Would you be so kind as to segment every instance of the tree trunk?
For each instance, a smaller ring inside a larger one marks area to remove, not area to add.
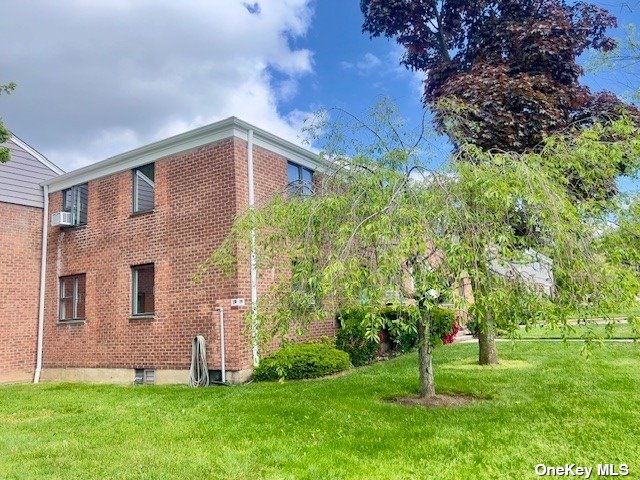
[[[435,386],[432,361],[432,348],[430,342],[430,313],[425,309],[421,308],[418,323],[418,355],[419,365],[420,387],[420,397],[425,398],[435,396]]]
[[[491,316],[488,316],[478,332],[479,352],[479,365],[496,365],[499,363],[495,340],[495,325]]]

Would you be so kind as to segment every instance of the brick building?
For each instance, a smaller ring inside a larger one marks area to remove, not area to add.
[[[11,151],[11,161],[0,165],[0,270],[0,382],[28,381],[33,378],[36,361],[39,300],[41,270],[43,213],[44,197],[39,183],[64,172],[31,147],[13,135],[8,142],[0,146]]]
[[[131,383],[136,375],[150,373],[157,383],[186,383],[191,359],[191,343],[196,334],[206,337],[209,370],[221,370],[220,308],[223,316],[227,380],[237,382],[247,379],[254,362],[251,338],[246,332],[244,316],[265,284],[252,266],[248,255],[237,263],[237,274],[231,278],[213,274],[200,284],[191,280],[199,263],[225,238],[235,217],[292,182],[304,185],[323,164],[315,154],[233,117],[137,149],[41,182],[47,199],[45,206],[54,222],[47,222],[45,295],[43,317],[42,380],[82,380]],[[334,322],[314,326],[313,335],[332,335]],[[28,303],[34,313],[37,309],[37,289]]]

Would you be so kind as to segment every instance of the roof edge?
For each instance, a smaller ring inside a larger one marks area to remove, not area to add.
[[[240,119],[233,116],[216,122],[148,144],[67,173],[63,175],[44,181],[40,185],[49,187],[52,192],[61,190],[75,185],[147,164],[168,156],[221,140],[234,137],[245,139],[249,130],[253,130],[254,136],[261,140],[261,146],[279,153],[284,153],[294,161],[302,159],[306,163],[311,163],[321,168],[328,166],[327,162],[314,153],[306,149]]]
[[[65,171],[46,158],[45,156],[29,145],[18,137],[12,132],[10,140],[35,158],[48,168],[58,175],[62,175],[66,173]]]

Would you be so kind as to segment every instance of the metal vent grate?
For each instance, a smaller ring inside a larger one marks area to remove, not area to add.
[[[134,384],[138,385],[147,384],[155,384],[156,380],[156,374],[155,369],[135,369]]]

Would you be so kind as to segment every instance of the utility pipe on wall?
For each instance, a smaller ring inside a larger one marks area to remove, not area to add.
[[[41,244],[41,258],[40,281],[39,300],[38,323],[37,339],[36,362],[36,366],[34,376],[33,383],[39,383],[42,369],[43,357],[44,314],[46,275],[47,245],[48,237],[48,232],[49,190],[48,185],[43,185],[43,192],[44,199],[43,208],[43,218]]]
[[[259,362],[258,337],[257,308],[257,272],[256,249],[256,238],[255,229],[252,229],[250,235],[250,273],[251,295],[251,313],[252,335],[252,353],[254,366],[257,366]],[[248,180],[248,195],[249,209],[253,210],[255,206],[254,175],[253,152],[253,142],[254,130],[248,129],[247,152]]]
[[[221,379],[222,383],[226,383],[226,361],[225,340],[224,317],[224,311],[223,307],[218,307],[215,309],[219,311],[220,342],[221,360]]]

